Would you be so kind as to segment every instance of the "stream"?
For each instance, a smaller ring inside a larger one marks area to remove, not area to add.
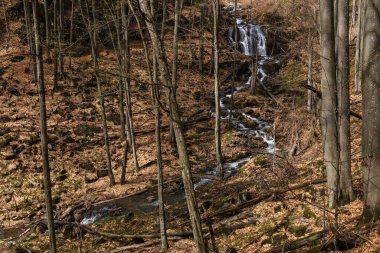
[[[247,81],[242,83],[222,96],[220,102],[222,121],[228,121],[230,115],[233,128],[249,135],[261,138],[267,145],[266,152],[273,154],[276,150],[275,139],[265,131],[272,126],[270,123],[266,122],[247,114],[240,110],[229,110],[231,96],[236,94],[250,87],[252,75]],[[228,42],[233,48],[237,42],[238,51],[247,56],[251,56],[256,55],[256,49],[258,58],[257,71],[257,77],[260,82],[264,82],[268,76],[265,70],[265,65],[276,60],[267,55],[266,40],[266,36],[260,25],[250,24],[238,19],[237,21],[238,41],[234,42],[234,29],[230,28],[228,32]],[[157,196],[155,191],[118,199],[102,206],[98,206],[88,212],[82,220],[80,224],[91,224],[97,221],[114,215],[114,210],[121,210],[122,213],[144,213],[156,211],[158,206],[158,202],[153,196]],[[253,155],[248,155],[236,161],[223,163],[225,177],[230,177],[237,173],[241,167],[251,159]],[[183,189],[179,187],[180,189],[173,193],[165,189],[164,193],[165,205],[171,205],[179,202],[185,200],[185,194]],[[194,180],[194,188],[200,191],[206,190],[203,186],[212,184],[213,180],[206,178],[202,178]],[[217,175],[216,167],[206,169],[205,175]],[[215,116],[214,109],[210,109],[210,116]],[[256,124],[247,124],[247,122],[253,122]],[[247,125],[254,125],[255,127],[251,128]],[[231,13],[231,10],[223,10]],[[245,119],[243,123],[242,118]]]

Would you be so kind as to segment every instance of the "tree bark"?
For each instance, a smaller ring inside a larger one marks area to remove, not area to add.
[[[220,110],[220,96],[219,73],[219,47],[218,34],[219,14],[218,9],[219,11],[219,0],[213,0],[213,40],[214,46],[213,44],[214,54],[214,84],[215,106],[215,141],[216,163],[216,170],[218,174],[219,178],[223,179],[222,153],[221,148],[221,133]]]
[[[355,52],[355,89],[356,93],[361,91],[362,81],[362,54],[363,34],[363,15],[364,7],[363,0],[359,0],[358,15],[357,20],[358,18],[357,25],[357,34]]]
[[[373,0],[366,1],[364,20],[364,46],[363,57],[364,61],[363,82],[363,115],[362,138],[362,149],[364,176],[364,220],[379,219],[380,215],[380,130],[380,113],[379,109],[380,97],[380,53],[379,49],[380,45],[380,2]]]
[[[340,165],[339,177],[340,185],[338,199],[339,203],[344,204],[353,200],[354,196],[352,186],[351,163],[350,123],[350,103],[349,80],[349,9],[348,0],[338,0],[337,34],[336,38],[337,50],[337,75],[338,113],[339,146],[340,155],[339,153]]]
[[[139,0],[140,6],[146,18],[145,21],[149,32],[159,68],[165,84],[168,89],[170,115],[172,119],[174,131],[176,137],[177,147],[179,155],[179,161],[182,168],[182,174],[184,185],[186,198],[194,235],[194,239],[198,253],[205,253],[205,247],[197,203],[193,186],[191,170],[182,124],[174,91],[174,86],[172,83],[164,49],[162,42],[159,38],[156,28],[152,22],[154,19],[149,8],[148,0]]]
[[[338,141],[337,118],[337,100],[336,79],[335,58],[334,25],[334,13],[333,2],[330,0],[320,0],[320,23],[321,45],[321,63],[322,67],[321,78],[322,105],[321,118],[322,135],[324,150],[324,160],[326,168],[328,185],[328,204],[330,208],[334,207],[337,199],[338,177],[339,162]]]
[[[49,60],[50,60],[50,25],[50,17],[48,5],[49,0],[44,0],[44,6],[45,20],[46,44],[46,59]]]
[[[312,35],[311,28],[309,28],[308,41],[308,47],[309,51],[308,56],[308,84],[309,86],[313,86],[312,75],[312,66],[313,54],[313,50]],[[308,90],[308,97],[307,106],[309,111],[312,111],[314,107],[314,96],[312,92],[313,91]]]
[[[35,51],[37,78],[39,98],[40,116],[40,130],[41,146],[43,166],[44,184],[44,189],[46,208],[47,221],[48,225],[50,252],[55,253],[56,251],[56,243],[54,221],[52,202],[51,189],[51,183],[49,161],[48,147],[47,124],[45,97],[44,77],[43,66],[42,51],[40,41],[40,36],[37,4],[37,0],[33,0],[32,4],[33,10]]]

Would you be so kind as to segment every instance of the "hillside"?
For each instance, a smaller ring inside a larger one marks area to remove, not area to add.
[[[318,1],[310,0],[277,1],[269,0],[238,1],[240,19],[246,24],[259,25],[265,36],[266,54],[258,68],[264,71],[263,83],[252,92],[248,89],[254,57],[233,50],[228,35],[234,25],[233,1],[223,1],[219,28],[220,52],[220,85],[222,105],[228,106],[233,92],[234,128],[228,125],[229,108],[222,108],[221,136],[223,160],[227,175],[222,181],[217,178],[215,169],[214,114],[215,109],[212,40],[212,15],[211,4],[205,4],[204,23],[204,59],[202,72],[199,66],[200,21],[201,15],[199,1],[184,1],[179,31],[177,100],[185,134],[198,206],[207,242],[214,236],[219,252],[282,252],[294,250],[301,252],[337,251],[346,252],[377,252],[380,241],[377,226],[355,230],[362,212],[361,121],[353,117],[351,122],[353,187],[357,200],[333,210],[327,208],[327,190],[323,159],[323,146],[317,112],[307,110],[307,90],[304,86],[308,78],[308,39],[311,34],[313,46],[312,78],[319,91],[321,67],[319,53],[319,37],[315,12],[318,8]],[[131,103],[139,169],[135,171],[132,153],[128,151],[126,184],[120,184],[125,142],[120,134],[121,126],[118,91],[121,77],[109,27],[112,22],[112,13],[107,13],[107,5],[102,6],[99,29],[99,62],[108,127],[112,168],[116,181],[116,186],[109,187],[97,86],[88,35],[78,6],[75,2],[73,14],[75,27],[71,46],[68,35],[64,35],[64,75],[60,76],[57,90],[53,90],[54,76],[54,62],[44,61],[49,156],[52,182],[52,195],[58,252],[160,252],[159,222],[157,202],[157,171],[154,109],[143,45],[136,20],[130,20]],[[25,21],[22,0],[3,0],[6,17],[0,10],[0,62],[0,196],[0,252],[49,252],[44,195],[39,120],[39,96],[36,83],[33,79],[33,63],[26,38]],[[178,154],[170,145],[168,104],[164,90],[161,96],[162,117],[161,132],[165,204],[170,252],[196,252],[184,193]],[[173,60],[174,3],[167,0],[167,13],[163,43],[170,68]],[[71,3],[64,1],[64,34],[70,30]],[[351,111],[361,114],[361,94],[351,93]],[[351,66],[353,70],[355,45],[353,39],[350,46]],[[149,55],[153,54],[148,32],[143,24],[144,34],[148,41]],[[236,55],[236,81],[233,82],[234,55]],[[72,71],[68,67],[68,51],[72,58]],[[354,71],[351,72],[351,86],[354,86]],[[354,229],[359,236],[352,239]],[[214,230],[210,234],[210,223]]]

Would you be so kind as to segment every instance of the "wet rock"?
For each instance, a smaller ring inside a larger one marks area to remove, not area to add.
[[[98,178],[107,177],[108,175],[108,170],[106,169],[97,169],[96,172]]]
[[[279,71],[281,67],[281,63],[279,61],[273,60],[275,61],[265,61],[261,67],[265,73],[270,75],[275,73]]]
[[[98,179],[97,175],[95,174],[86,174],[84,180],[86,184],[88,184],[96,182]]]

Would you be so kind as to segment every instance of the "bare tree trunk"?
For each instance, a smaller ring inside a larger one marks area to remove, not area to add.
[[[321,78],[322,105],[321,118],[322,135],[324,148],[324,158],[327,174],[329,207],[332,208],[336,205],[337,195],[337,188],[339,183],[338,178],[339,160],[338,141],[337,118],[337,100],[336,79],[335,58],[334,25],[334,13],[333,2],[329,0],[320,0],[320,23],[321,45],[321,63],[322,67]]]
[[[368,0],[366,3],[364,15],[364,46],[363,57],[364,61],[363,84],[363,115],[362,138],[362,151],[364,175],[364,206],[363,217],[365,221],[376,220],[380,218],[380,130],[380,113],[379,109],[380,93],[380,53],[379,49],[380,45],[380,1]]]
[[[352,187],[351,164],[350,124],[350,103],[349,80],[349,9],[348,0],[338,0],[337,34],[336,38],[337,50],[337,83],[338,87],[337,91],[338,97],[338,121],[340,161],[340,169],[339,173],[340,179],[340,186],[338,198],[339,203],[344,204],[353,200],[354,196]]]
[[[205,6],[206,5],[202,4],[199,6],[200,10],[200,20],[199,43],[199,50],[198,54],[199,62],[199,71],[202,72],[203,72],[204,51],[204,18]]]
[[[174,92],[176,95],[176,92],[178,84],[178,29],[180,24],[181,6],[181,0],[175,0],[175,20],[173,38],[173,53],[172,74],[172,83],[174,88]],[[176,150],[176,143],[174,131],[172,122],[170,122],[170,128],[169,135],[171,144],[173,149]],[[160,38],[163,39],[163,36]]]
[[[43,66],[42,51],[40,41],[40,36],[37,4],[37,0],[33,0],[32,4],[33,10],[34,29],[35,43],[35,53],[36,61],[35,59],[37,74],[39,99],[40,115],[40,129],[41,145],[43,166],[44,182],[44,188],[47,220],[48,226],[50,246],[50,252],[54,253],[58,251],[56,251],[56,242],[53,211],[52,205],[51,186],[50,172],[49,161],[48,146],[47,125],[46,107],[45,100],[44,74],[43,70]]]
[[[52,57],[54,57],[53,62],[54,60],[54,78],[53,91],[59,90],[58,89],[58,78],[59,80],[58,73],[58,59],[59,61],[58,57],[59,51],[57,46],[58,42],[57,43],[58,34],[58,30],[57,32],[58,27],[57,25],[58,5],[57,0],[53,0],[53,33],[56,38],[54,41],[54,53],[53,51],[54,56]]]
[[[83,3],[79,0],[79,4],[81,9],[83,20],[86,24],[90,39],[91,48],[93,61],[94,72],[97,84],[99,105],[101,110],[102,125],[103,131],[104,143],[105,149],[108,174],[110,181],[110,186],[115,185],[115,181],[114,176],[112,170],[111,158],[109,141],[105,107],[104,102],[104,98],[101,84],[101,80],[99,74],[98,56],[97,47],[97,28],[96,19],[95,4],[94,0],[92,0],[92,18],[90,15],[89,7],[86,0],[85,3],[86,15],[84,15],[81,3]]]
[[[155,136],[156,148],[157,170],[157,175],[158,197],[159,214],[160,226],[161,242],[161,246],[164,251],[167,251],[169,247],[168,245],[166,223],[166,217],[164,204],[163,189],[163,169],[161,147],[161,121],[159,99],[160,101],[160,92],[156,70],[157,69],[156,64],[157,64],[155,59],[153,69],[154,72],[153,77],[153,82],[151,82],[152,86],[152,95],[155,117]],[[152,57],[155,58],[155,53]],[[151,75],[151,71],[149,71]]]
[[[223,179],[222,153],[221,148],[221,133],[220,110],[220,98],[219,75],[219,44],[218,37],[219,11],[218,13],[219,5],[219,0],[213,0],[213,40],[214,46],[213,44],[214,54],[214,80],[215,110],[215,141],[216,163],[217,171],[219,178]]]
[[[71,49],[73,45],[72,46],[73,34],[73,28],[74,10],[74,1],[72,1],[71,10],[70,24],[69,41],[69,48],[70,48],[68,52],[68,66],[70,73],[70,79],[72,83],[73,81],[73,68],[72,64]]]
[[[129,0],[128,0],[128,4],[133,15],[136,21],[142,42],[144,50],[145,57],[149,79],[152,89],[152,96],[155,115],[155,134],[156,148],[157,170],[157,177],[158,195],[159,217],[160,223],[161,245],[163,250],[166,251],[169,247],[167,238],[166,219],[163,192],[163,166],[162,162],[161,141],[161,118],[159,100],[159,94],[160,92],[158,83],[157,66],[156,57],[153,53],[153,74],[148,53],[148,49],[146,41],[143,33],[141,27],[141,23],[139,19],[134,10],[133,6]],[[156,49],[152,46],[153,51]],[[151,12],[154,13],[154,11]]]
[[[164,0],[162,2],[162,15],[161,32],[161,36],[160,36],[162,41],[164,41],[165,33],[166,13],[167,15],[167,2],[168,1]],[[153,16],[155,16],[155,13],[153,13]],[[153,1],[152,2],[153,4]]]
[[[235,89],[236,73],[236,65],[238,45],[238,36],[237,17],[237,0],[235,0],[234,9],[234,38],[235,42],[234,46],[233,72],[232,84],[232,88],[230,100],[230,112],[228,122],[228,128],[231,129],[232,127],[232,119],[233,115],[232,113],[234,105],[234,93]],[[218,7],[218,11],[219,13],[219,9]]]
[[[128,137],[129,144],[132,150],[133,158],[135,169],[138,172],[139,168],[137,153],[137,150],[135,142],[134,128],[133,124],[132,111],[132,105],[130,93],[130,68],[131,70],[130,64],[130,60],[129,29],[128,31],[129,25],[129,18],[125,12],[125,5],[123,4],[122,12],[123,11],[121,19],[122,19],[122,30],[124,42],[123,49],[123,59],[122,63],[124,72],[126,77],[123,78],[125,88],[126,110],[126,118]]]
[[[4,15],[3,13],[4,17],[5,27],[7,35],[6,42],[6,48],[10,47],[9,46],[10,34],[10,29],[8,20],[7,15],[7,13],[4,0],[2,0],[2,4]],[[24,5],[25,7],[25,2]]]
[[[62,45],[63,24],[64,6],[64,2],[63,0],[59,0],[59,12],[57,28],[58,38],[58,59],[60,77],[64,75],[64,55]]]
[[[359,0],[358,4],[359,6],[358,10],[357,33],[355,53],[355,89],[356,93],[361,91],[362,81],[363,64],[362,60],[362,56],[363,48],[362,50],[363,40],[363,18],[364,6],[363,0]]]
[[[32,23],[30,11],[30,2],[26,0],[23,0],[24,11],[25,19],[25,23],[27,34],[28,43],[29,47],[29,52],[31,56],[32,60],[33,67],[33,71],[34,77],[33,75],[34,80],[33,81],[37,82],[38,78],[37,73],[37,67],[35,55],[35,46],[32,33]]]
[[[309,86],[313,86],[312,75],[312,68],[313,50],[312,37],[311,28],[309,28],[308,41],[308,47],[309,51],[308,58],[308,84]],[[314,107],[314,103],[313,105],[314,99],[314,93],[313,95],[312,91],[308,90],[308,99],[307,106],[309,111],[312,111]]]
[[[154,19],[150,10],[149,9],[149,4],[147,0],[139,0],[141,9],[146,17],[145,21],[149,32],[159,68],[165,84],[168,89],[170,115],[172,119],[174,131],[176,136],[177,147],[179,155],[179,161],[182,168],[182,174],[188,208],[193,229],[194,240],[196,245],[197,251],[201,253],[205,253],[205,246],[199,213],[192,180],[191,168],[188,154],[181,120],[176,99],[175,100],[174,86],[171,79],[167,61],[164,51],[164,47],[161,40],[160,40],[156,29],[153,23],[152,23]]]
[[[46,59],[49,60],[50,60],[50,32],[50,17],[48,5],[49,4],[49,0],[44,0],[44,6],[45,20],[46,44]]]

